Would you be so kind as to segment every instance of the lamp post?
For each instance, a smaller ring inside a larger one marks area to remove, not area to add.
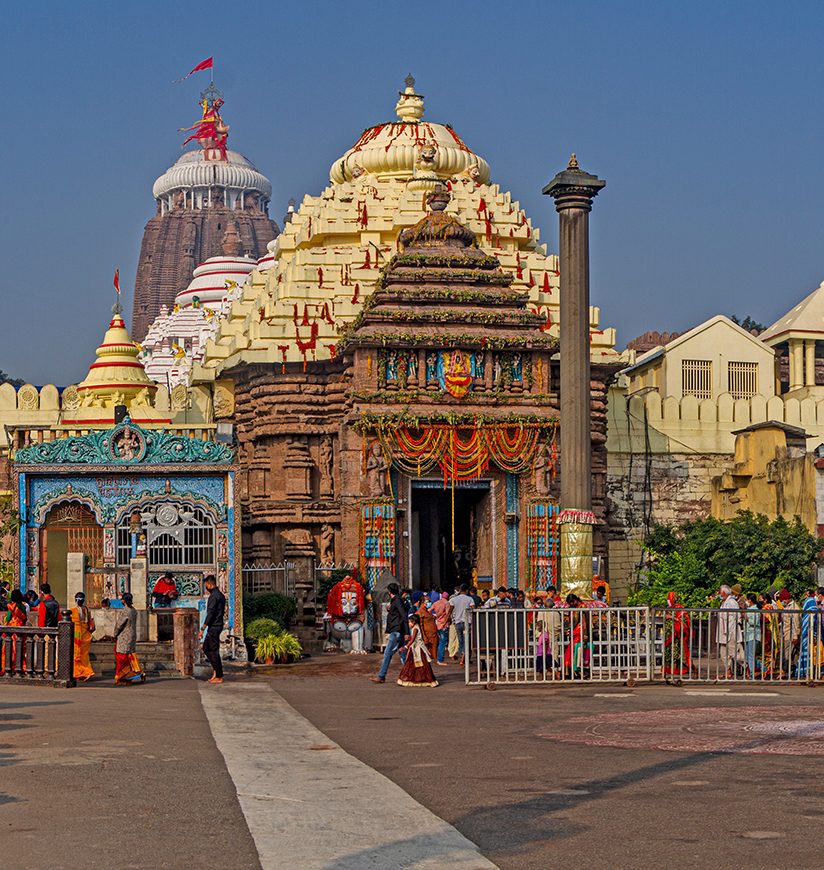
[[[543,193],[553,197],[559,217],[560,263],[560,397],[561,419],[561,510],[558,520],[561,531],[561,583],[565,590],[590,597],[592,576],[592,528],[596,521],[592,509],[591,476],[591,429],[589,299],[589,216],[594,198],[607,182],[582,170],[573,154],[566,169],[558,173],[543,189]]]

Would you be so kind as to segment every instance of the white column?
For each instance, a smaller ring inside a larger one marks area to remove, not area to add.
[[[815,339],[807,339],[804,341],[806,358],[805,361],[805,386],[815,386]]]
[[[789,350],[790,372],[789,384],[790,390],[794,390],[803,385],[803,351],[801,339],[789,339]]]

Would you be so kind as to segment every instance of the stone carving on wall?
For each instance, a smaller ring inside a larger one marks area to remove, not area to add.
[[[548,455],[549,445],[542,445],[536,453],[533,466],[534,484],[536,495],[541,496],[545,496],[549,494],[549,479],[551,467]]]
[[[334,491],[333,462],[334,450],[332,440],[329,436],[322,438],[320,445],[319,454],[320,492],[323,495],[333,495]]]
[[[216,418],[226,418],[231,417],[234,412],[235,407],[234,396],[231,386],[223,383],[215,383],[213,398],[214,413]]]
[[[320,537],[320,562],[324,565],[331,565],[335,563],[335,535],[333,527],[328,524],[323,524]]]
[[[18,408],[21,410],[36,410],[39,405],[39,395],[37,389],[33,386],[28,384],[21,387],[18,391]]]
[[[137,461],[145,450],[145,437],[136,431],[129,425],[125,425],[111,438],[111,451],[113,458],[122,460],[126,462],[132,462]]]
[[[374,498],[385,496],[387,487],[387,474],[388,468],[380,443],[376,441],[372,446],[367,459],[366,468],[367,491],[369,496]]]
[[[62,392],[61,399],[63,410],[77,410],[80,406],[80,397],[75,386],[72,385],[65,388]]]
[[[173,411],[178,412],[187,409],[191,406],[189,391],[185,384],[179,384],[173,388],[171,395],[171,406]]]

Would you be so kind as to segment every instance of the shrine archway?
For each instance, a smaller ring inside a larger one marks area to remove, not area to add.
[[[54,596],[63,607],[73,606],[74,602],[67,602],[67,559],[69,553],[82,553],[86,558],[86,566],[89,571],[103,571],[103,530],[91,509],[79,501],[70,500],[54,505],[46,514],[40,537],[40,563],[41,569],[40,582],[48,582]]]

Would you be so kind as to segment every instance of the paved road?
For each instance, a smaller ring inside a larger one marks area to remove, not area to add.
[[[394,783],[345,752],[300,715],[273,690],[270,680],[226,682],[219,690],[201,684],[202,701],[214,735],[236,785],[240,804],[258,849],[263,870],[444,870],[496,870],[495,866],[480,855],[476,847],[454,829],[413,800]]]
[[[69,690],[0,684],[0,866],[38,870],[68,868],[260,868],[257,852],[236,798],[234,786],[212,738],[193,680],[164,680],[136,686],[115,687],[105,683],[93,683]]]
[[[527,870],[570,865],[627,868],[642,866],[752,868],[819,868],[822,864],[819,830],[824,816],[824,759],[815,750],[824,739],[824,689],[782,687],[776,690],[576,687],[556,688],[465,688],[457,668],[448,668],[443,686],[433,690],[371,685],[365,677],[376,668],[376,659],[338,658],[278,671],[271,681],[281,696],[347,751],[377,769],[472,840],[503,870]]]

